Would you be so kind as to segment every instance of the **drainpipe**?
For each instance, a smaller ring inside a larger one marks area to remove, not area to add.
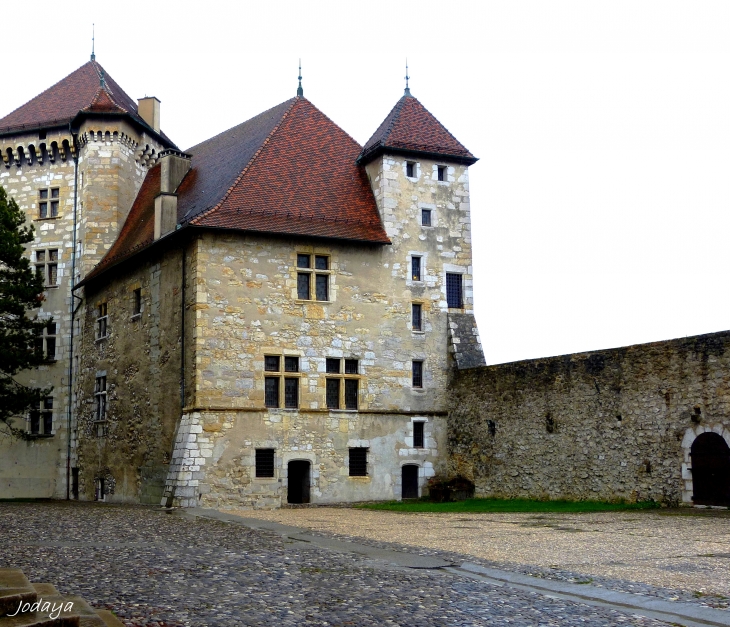
[[[74,174],[74,192],[72,246],[72,263],[70,280],[70,297],[69,301],[70,315],[69,353],[68,372],[68,399],[67,422],[67,450],[66,473],[66,500],[70,500],[71,474],[71,433],[73,390],[73,350],[75,310],[74,305],[74,288],[76,261],[77,210],[78,196],[78,153],[77,132],[70,128],[73,144]]]
[[[180,392],[181,414],[185,404],[185,305],[186,293],[185,289],[186,279],[186,242],[183,240],[182,249],[182,261],[181,312],[181,377]]]

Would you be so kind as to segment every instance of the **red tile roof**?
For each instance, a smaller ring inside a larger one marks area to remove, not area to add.
[[[213,207],[191,220],[193,225],[346,239],[378,243],[390,243],[380,219],[371,187],[364,171],[354,163],[361,148],[353,139],[304,98],[296,98],[230,188],[219,190],[224,193]],[[180,202],[185,203],[185,194],[181,191]]]
[[[415,98],[405,94],[397,103],[367,143],[358,158],[358,163],[367,163],[382,153],[389,151],[420,154],[454,160],[471,166],[477,159]]]
[[[278,235],[317,237],[380,244],[390,243],[382,224],[372,190],[364,170],[354,162],[362,147],[304,98],[293,98],[185,152],[192,154],[191,168],[176,191],[178,198],[178,223],[185,227],[219,228]],[[84,283],[153,244],[154,200],[160,189],[160,164],[149,171],[117,240],[104,258],[87,276]]]
[[[28,128],[32,129],[57,126],[68,124],[82,111],[90,113],[94,112],[127,114],[140,124],[150,128],[137,113],[137,104],[104,70],[96,61],[89,61],[60,81],[25,104],[0,119],[0,134],[18,132]],[[100,80],[104,73],[105,89],[100,89]],[[174,145],[168,138],[161,135],[170,145]]]

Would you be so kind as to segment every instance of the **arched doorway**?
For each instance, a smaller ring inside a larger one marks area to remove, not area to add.
[[[419,467],[413,464],[409,464],[402,467],[402,499],[412,499],[420,497],[419,496],[418,475]]]
[[[730,448],[723,437],[713,432],[706,432],[699,435],[692,444],[691,451],[693,490],[693,500],[695,504],[709,505],[730,506]]]
[[[288,480],[287,499],[288,503],[310,503],[310,462],[306,460],[296,460],[288,462],[288,471],[287,476]]]

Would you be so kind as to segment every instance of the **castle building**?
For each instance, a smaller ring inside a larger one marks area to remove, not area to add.
[[[54,387],[47,401],[13,424],[30,434],[27,440],[0,438],[0,497],[55,497],[182,505],[275,507],[285,503],[358,501],[420,496],[429,477],[445,469],[447,386],[451,371],[484,364],[473,314],[470,215],[468,169],[477,159],[407,90],[363,148],[303,96],[301,84],[297,96],[183,152],[160,129],[160,102],[154,97],[134,102],[94,59],[0,121],[0,184],[15,198],[37,231],[28,255],[46,278],[46,298],[37,315],[52,319],[42,337],[49,363],[24,375],[24,383]]]

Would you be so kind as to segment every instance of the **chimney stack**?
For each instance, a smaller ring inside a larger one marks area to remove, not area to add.
[[[155,132],[160,133],[160,101],[155,97],[146,97],[144,98],[138,99],[138,114]]]
[[[161,151],[159,158],[160,172],[160,192],[155,199],[154,239],[156,240],[173,231],[177,228],[177,189],[191,167],[191,155],[171,149]]]

